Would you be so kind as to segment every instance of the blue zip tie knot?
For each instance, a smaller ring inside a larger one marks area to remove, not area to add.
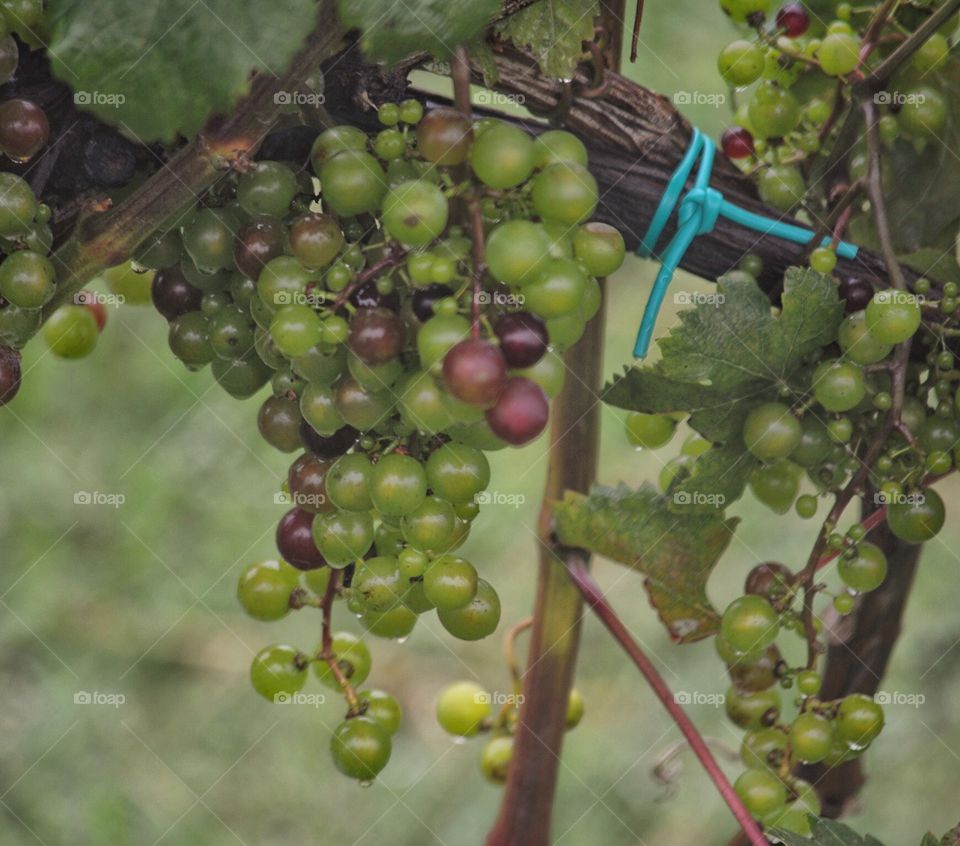
[[[811,230],[755,214],[728,202],[720,191],[709,186],[716,148],[713,142],[695,128],[690,146],[668,182],[648,229],[636,250],[638,257],[651,257],[667,223],[676,209],[678,220],[677,231],[660,256],[661,266],[643,314],[634,349],[634,356],[641,359],[646,357],[652,339],[655,323],[670,283],[685,254],[697,236],[712,233],[720,216],[766,235],[771,235],[800,244],[808,244],[816,235]],[[836,248],[838,256],[845,259],[854,259],[859,249],[856,245],[841,241]],[[700,163],[693,187],[683,195],[683,189],[699,157]],[[831,238],[823,238],[823,246],[830,246]]]

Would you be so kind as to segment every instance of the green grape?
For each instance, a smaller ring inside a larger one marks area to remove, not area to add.
[[[800,442],[802,431],[801,424],[792,414],[788,406],[781,403],[770,402],[762,404],[751,411],[745,421],[742,435],[747,448],[753,455],[762,461],[771,462],[788,456]]]
[[[241,310],[233,306],[226,306],[208,320],[209,342],[215,354],[226,359],[242,358],[249,355],[255,344],[255,334],[250,318]]]
[[[862,370],[856,365],[839,360],[826,360],[819,365],[813,375],[813,388],[816,399],[825,410],[833,412],[843,412],[852,409],[861,402],[866,394],[866,385]]]
[[[835,721],[835,729],[837,738],[855,749],[863,749],[879,735],[884,725],[884,716],[882,708],[871,697],[861,694],[852,694],[847,696],[840,702]]]
[[[764,139],[783,137],[795,129],[800,122],[801,110],[796,97],[790,90],[770,81],[761,83],[754,92],[748,107],[749,123],[754,137]]]
[[[460,164],[466,160],[474,135],[470,121],[456,109],[446,108],[436,108],[427,112],[417,127],[417,149],[424,159],[441,166],[451,166]]]
[[[821,247],[813,250],[810,256],[810,267],[817,272],[824,274],[830,274],[835,269],[837,262],[837,255],[835,251],[828,247]]]
[[[358,716],[343,721],[335,730],[331,738],[331,754],[336,768],[345,775],[363,782],[370,782],[382,771],[389,761],[391,753],[391,742],[389,733],[379,721],[366,716]]]
[[[582,141],[571,133],[564,130],[547,130],[534,139],[534,146],[535,168],[540,169],[559,162],[572,162],[585,167],[588,162],[588,152]]]
[[[851,33],[843,32],[834,32],[827,35],[821,42],[816,55],[824,72],[831,76],[844,76],[858,67],[861,43],[859,38]]]
[[[328,386],[342,373],[346,366],[347,351],[342,346],[334,347],[326,347],[322,345],[317,345],[302,355],[293,358],[292,365],[294,372],[308,381]]]
[[[648,414],[641,412],[630,412],[627,417],[625,423],[627,439],[629,443],[635,446],[651,449],[659,448],[671,440],[676,430],[677,421],[666,415]]]
[[[818,508],[818,502],[817,497],[810,495],[803,495],[798,497],[795,506],[798,516],[804,519],[810,519],[815,516]]]
[[[322,567],[303,572],[302,575],[306,587],[316,595],[321,597],[324,596],[327,590],[332,571],[329,567]]]
[[[508,123],[497,123],[478,136],[470,149],[469,158],[472,169],[478,179],[490,188],[501,190],[512,188],[526,181],[533,172],[536,161],[536,150],[533,140],[520,128]]]
[[[625,256],[625,244],[622,236],[616,228],[602,222],[589,222],[578,228],[572,242],[573,254],[591,276],[598,277],[609,276],[622,266]]]
[[[803,201],[804,195],[806,190],[803,176],[799,169],[792,165],[774,165],[760,171],[757,178],[757,186],[761,199],[776,209],[782,211],[788,211]]]
[[[513,738],[508,735],[500,735],[491,738],[487,741],[481,753],[480,763],[481,771],[490,782],[501,785],[506,782],[513,751]]]
[[[550,240],[544,227],[527,220],[512,220],[500,224],[491,231],[486,243],[486,258],[489,271],[494,278],[508,286],[524,286],[536,280],[549,259]]]
[[[903,93],[904,103],[898,114],[898,121],[901,128],[912,135],[922,138],[934,138],[939,137],[946,125],[949,114],[948,102],[942,93],[936,88],[930,85],[917,85]]]
[[[823,681],[822,676],[813,670],[802,670],[796,677],[797,688],[800,693],[807,696],[814,696],[819,692]]]
[[[337,214],[343,216],[353,216],[378,210],[388,187],[385,173],[376,158],[366,152],[351,149],[340,152],[325,162],[321,167],[320,176],[324,202]]]
[[[198,311],[193,311],[179,316],[170,323],[168,335],[168,342],[172,353],[189,367],[197,367],[207,364],[215,358],[215,353],[210,343],[209,336],[209,320]]]
[[[367,147],[367,137],[364,132],[352,126],[343,125],[333,127],[320,134],[315,141],[311,150],[311,160],[314,171],[319,175],[323,164],[338,153],[348,150],[365,151]]]
[[[436,496],[453,504],[467,503],[473,501],[478,494],[485,490],[490,480],[490,471],[489,462],[483,452],[470,446],[454,443],[448,443],[435,450],[428,459],[426,465],[426,479],[430,488]]]
[[[778,777],[769,771],[761,769],[748,770],[740,775],[734,784],[734,789],[743,802],[749,812],[757,819],[761,819],[782,809],[786,802],[786,787]]]
[[[751,769],[766,769],[775,770],[779,767],[782,757],[786,753],[787,737],[782,731],[772,728],[759,728],[744,735],[740,749],[740,757],[744,764]]]
[[[378,637],[396,640],[402,640],[408,637],[417,624],[417,614],[405,605],[398,605],[384,612],[367,611],[361,614],[360,621],[367,631]]]
[[[264,648],[256,655],[251,665],[250,674],[251,684],[258,693],[271,702],[283,702],[303,688],[307,678],[306,659],[296,648],[286,645],[273,645]]]
[[[330,467],[325,478],[325,487],[328,498],[337,508],[348,511],[365,512],[372,508],[369,488],[373,467],[368,457],[362,453],[351,453],[342,456]]]
[[[359,512],[338,511],[317,514],[311,526],[315,545],[330,567],[342,568],[363,558],[373,544],[374,536],[373,522],[369,512]]]
[[[344,378],[337,384],[335,396],[336,408],[346,423],[361,431],[369,431],[377,428],[388,418],[393,408],[394,398],[391,392],[387,391],[374,392],[365,390],[353,378]]]
[[[211,370],[216,381],[228,394],[238,399],[245,399],[251,397],[269,382],[273,371],[256,356],[231,360],[218,358],[214,358],[211,365]]]
[[[436,315],[422,325],[417,335],[417,348],[422,366],[427,369],[439,370],[442,365],[442,361],[451,347],[468,337],[470,333],[470,322],[465,318],[458,315],[452,316]]]
[[[831,439],[835,442],[841,444],[849,443],[853,433],[853,423],[849,418],[845,417],[830,420],[827,424],[827,431]]]
[[[483,724],[492,714],[491,697],[479,684],[469,681],[462,681],[450,685],[443,690],[437,702],[436,713],[438,722],[442,729],[452,735],[460,737],[471,737],[477,734]]]
[[[364,641],[349,632],[342,631],[332,634],[331,649],[335,662],[348,682],[355,687],[361,686],[369,675],[372,665],[372,658],[369,648]],[[340,685],[327,660],[319,659],[313,663],[314,673],[323,684],[335,690],[340,690]]]
[[[391,695],[381,690],[371,689],[358,692],[358,699],[366,707],[363,715],[378,722],[386,731],[390,735],[394,735],[399,729],[402,719],[402,710],[398,701]]]
[[[582,303],[587,287],[587,277],[576,263],[568,259],[550,259],[544,264],[535,281],[525,283],[523,288],[524,304],[527,309],[537,315],[546,319],[558,318],[577,312]]]
[[[384,556],[377,556],[366,560],[357,565],[351,587],[360,600],[365,609],[376,612],[384,612],[397,605],[401,598],[403,591],[397,558]]]
[[[772,4],[772,0],[720,0],[720,8],[736,22],[743,22],[755,15],[764,16],[768,14]]]
[[[818,763],[826,758],[833,743],[833,728],[831,722],[823,717],[813,713],[808,712],[801,714],[795,719],[790,731],[790,741],[792,753],[798,760],[808,764]]]
[[[404,540],[415,549],[427,552],[443,552],[448,550],[456,528],[456,513],[449,503],[435,497],[427,497],[416,510],[402,518],[401,527]]]
[[[576,688],[572,688],[569,695],[565,723],[565,727],[568,731],[577,727],[582,720],[585,713],[585,704],[582,696]]]
[[[430,564],[423,575],[424,592],[427,599],[437,608],[453,610],[469,605],[476,595],[478,588],[478,576],[476,570],[468,560],[451,555],[442,555]]]
[[[377,555],[396,558],[402,550],[406,548],[404,542],[402,534],[399,529],[387,523],[380,523],[375,530],[374,548]]]
[[[91,353],[96,346],[99,336],[99,331],[96,319],[90,310],[81,305],[62,305],[54,312],[43,326],[43,336],[50,350],[58,357],[69,359],[82,358]]]
[[[0,175],[0,237],[15,237],[28,232],[38,210],[37,200],[28,183],[17,175],[4,171]]]
[[[306,296],[307,286],[313,281],[310,274],[293,256],[280,256],[268,262],[261,271],[257,284],[258,297],[271,313],[279,307],[301,302]]]
[[[858,365],[868,365],[876,363],[886,358],[893,349],[893,345],[876,339],[867,328],[865,312],[860,311],[850,315],[841,323],[838,332],[838,342],[846,358]]]
[[[942,67],[947,61],[949,57],[950,43],[947,37],[939,33],[934,33],[919,45],[911,60],[911,64],[921,75],[925,75]]]
[[[889,504],[887,511],[887,522],[892,533],[902,540],[913,544],[926,542],[936,536],[943,526],[945,519],[945,509],[943,501],[937,492],[929,488],[920,493],[912,494],[899,501]]]
[[[859,592],[868,592],[874,590],[882,584],[886,576],[887,570],[887,560],[882,550],[874,544],[866,542],[859,542],[855,549],[855,553],[851,558],[845,555],[841,556],[838,562],[838,572],[842,581],[850,588]]]
[[[0,310],[0,343],[18,348],[22,347],[41,327],[42,311],[22,309],[9,304]]]
[[[329,437],[346,424],[336,405],[336,395],[333,389],[320,383],[309,382],[304,389],[300,401],[301,414],[310,426],[321,435]]]
[[[800,479],[797,466],[788,461],[782,461],[775,464],[759,467],[751,473],[749,481],[751,490],[758,500],[775,512],[781,514],[787,513],[793,505],[799,492]]]
[[[378,118],[381,124],[388,126],[394,126],[400,121],[400,109],[397,103],[384,103],[378,107]]]
[[[546,222],[553,222],[571,226],[582,223],[590,217],[596,208],[599,198],[596,181],[592,175],[584,166],[571,162],[559,162],[546,167],[535,176],[531,184],[531,196],[534,210],[539,217]]]
[[[451,608],[437,605],[438,618],[445,629],[456,638],[467,641],[475,641],[487,637],[496,630],[501,616],[501,606],[499,597],[493,587],[483,579],[478,579],[475,594],[465,607]],[[425,577],[424,588],[426,593],[426,579],[432,570],[428,570]],[[427,593],[428,599],[433,599],[433,594]],[[435,584],[434,591],[438,590]]]
[[[289,613],[291,593],[299,586],[299,571],[282,561],[268,560],[250,566],[242,574],[237,587],[238,600],[246,613],[257,620],[270,621],[281,619]]]
[[[234,237],[240,226],[236,216],[228,210],[207,208],[200,211],[188,225],[183,228],[182,236],[184,248],[199,271],[212,274],[221,269],[231,270],[235,268],[234,259]]]
[[[382,456],[374,466],[370,481],[370,494],[374,507],[383,515],[389,517],[401,517],[416,511],[426,498],[427,480],[423,465],[413,457],[397,453]]]
[[[264,161],[258,163],[250,170],[241,176],[237,183],[237,199],[241,207],[251,216],[264,214],[282,218],[287,214],[291,202],[297,191],[297,180],[292,170],[279,162]]]
[[[400,131],[393,129],[386,129],[377,134],[373,146],[374,151],[379,158],[389,161],[401,159],[405,154],[407,147],[406,140]],[[395,185],[388,171],[387,178],[391,186]]]
[[[420,180],[401,183],[388,191],[383,201],[382,210],[383,225],[388,235],[405,245],[412,246],[426,245],[441,235],[447,224],[449,210],[447,200],[440,188],[429,182]]]
[[[761,649],[775,640],[779,630],[778,614],[765,598],[754,594],[748,594],[733,601],[726,609],[721,620],[720,632],[726,641],[737,651],[747,653]]]
[[[448,429],[454,422],[449,407],[445,402],[444,394],[430,374],[422,372],[413,372],[399,386],[398,401],[401,417],[406,425],[413,429],[432,434]]]
[[[564,386],[566,374],[566,367],[561,356],[555,352],[548,350],[546,354],[535,364],[531,367],[514,371],[514,375],[522,376],[529,379],[541,387],[547,396],[552,399],[558,395]]]
[[[423,106],[418,100],[412,99],[406,99],[399,104],[400,113],[399,114],[400,121],[409,125],[415,125],[423,118]]]
[[[855,604],[854,596],[846,593],[842,593],[833,598],[833,605],[838,614],[842,615],[846,615],[852,612]]]
[[[18,250],[5,258],[0,266],[0,295],[14,306],[25,309],[37,309],[43,307],[53,297],[55,290],[55,271],[52,263],[44,256],[30,250]]]
[[[865,314],[866,325],[873,337],[882,342],[892,344],[901,343],[914,335],[919,327],[921,320],[921,310],[915,295],[890,289],[877,292],[867,306]]]
[[[721,51],[718,61],[718,69],[724,80],[735,87],[747,86],[759,79],[763,71],[765,63],[765,57],[763,49],[755,43],[743,39],[732,42]]]

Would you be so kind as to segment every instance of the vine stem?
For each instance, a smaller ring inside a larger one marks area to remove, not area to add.
[[[753,846],[768,846],[768,842],[722,770],[700,733],[681,707],[677,704],[672,691],[606,599],[587,569],[579,560],[574,559],[572,563],[567,563],[569,576],[591,609],[630,658],[652,688],[656,696],[675,722]]]
[[[289,69],[279,77],[262,73],[254,77],[250,90],[230,115],[213,117],[194,139],[120,204],[108,211],[92,212],[78,224],[70,238],[56,250],[52,257],[59,279],[55,296],[43,309],[44,320],[60,305],[68,302],[95,275],[128,259],[142,242],[213,184],[229,169],[246,161],[254,154],[281,112],[282,106],[275,96],[277,92],[295,90],[305,77],[338,50],[343,34],[331,0],[325,0],[318,8],[317,25],[307,38],[304,46],[291,61]]]
[[[340,584],[341,571],[335,570],[331,573],[321,605],[322,615],[322,636],[321,649],[318,657],[326,662],[343,693],[349,707],[348,716],[359,714],[361,710],[361,704],[353,687],[340,666],[333,650],[332,639],[332,609]]]
[[[345,305],[351,295],[362,286],[385,271],[401,263],[406,257],[408,251],[394,244],[384,256],[358,274],[355,279],[344,288],[338,295],[333,304],[332,311],[335,312]]]

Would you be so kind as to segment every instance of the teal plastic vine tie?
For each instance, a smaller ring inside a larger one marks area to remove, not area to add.
[[[712,140],[695,128],[687,151],[669,180],[647,231],[636,250],[638,256],[651,258],[667,223],[676,209],[678,220],[677,231],[659,258],[661,265],[643,314],[634,349],[634,358],[644,359],[647,355],[658,315],[673,276],[696,237],[712,232],[720,216],[749,229],[796,243],[807,244],[815,237],[815,233],[806,228],[765,217],[743,209],[727,201],[721,192],[709,185],[716,148]],[[837,256],[846,259],[854,259],[859,251],[856,245],[840,241],[836,248]],[[698,157],[700,161],[694,186],[680,198]],[[832,243],[828,236],[821,241],[825,247]]]

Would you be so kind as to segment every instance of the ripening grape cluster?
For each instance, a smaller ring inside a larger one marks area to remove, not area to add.
[[[849,82],[877,65],[930,14],[918,4],[900,4],[879,38],[880,43],[861,65],[862,38],[877,4],[854,4],[829,0],[787,3],[776,10],[772,0],[720,0],[720,6],[734,21],[744,24],[745,35],[724,47],[717,64],[723,80],[739,91],[734,125],[725,131],[721,140],[724,154],[756,173],[759,193],[769,205],[787,212],[804,201],[820,210],[823,206],[822,185],[812,184],[808,193],[806,165],[824,148],[829,149],[839,128],[834,111],[849,100],[837,81]],[[893,172],[888,154],[896,148],[898,155],[919,162],[946,127],[948,119],[947,81],[940,72],[949,58],[950,37],[959,22],[955,15],[916,52],[910,61],[896,73],[878,99],[878,129],[886,151],[881,163],[885,188],[892,188]],[[849,170],[852,181],[865,175],[867,168],[866,133],[858,133],[858,141],[850,153]],[[851,231],[866,230],[868,215],[858,213],[851,224]]]
[[[935,318],[955,313],[958,284],[948,282],[936,290],[926,279],[916,281],[913,292],[890,289],[875,291],[871,285],[854,279],[838,283],[847,310],[834,342],[810,354],[796,381],[782,387],[780,395],[747,408],[742,429],[743,446],[759,463],[748,483],[756,499],[780,515],[793,509],[805,520],[816,516],[821,499],[840,493],[863,467],[865,449],[876,442],[882,445],[866,476],[892,534],[908,544],[924,543],[937,535],[946,520],[943,500],[929,483],[960,465],[960,395],[956,380],[959,371],[949,335]],[[815,652],[809,662],[792,667],[775,643],[782,632],[791,632],[803,642],[820,634],[819,618],[804,619],[802,572],[774,561],[756,566],[748,576],[744,592],[724,612],[715,648],[728,668],[732,684],[725,697],[729,719],[746,731],[740,755],[748,769],[734,785],[747,807],[763,824],[809,834],[806,812],[817,813],[816,793],[793,773],[799,764],[837,765],[860,754],[883,729],[883,710],[869,697],[856,693],[837,700],[821,700]],[[854,609],[857,596],[882,586],[889,568],[883,549],[868,540],[868,526],[856,522],[843,533],[828,525],[823,554],[837,556],[836,570],[843,587],[831,598],[836,614],[845,615]],[[683,416],[632,413],[626,419],[628,441],[641,448],[654,449],[670,443]],[[664,464],[659,483],[666,494],[696,475],[697,463],[714,446],[696,433],[683,442],[678,455]],[[894,358],[899,345],[911,342],[899,428],[890,427]],[[788,718],[784,691],[795,691],[796,712]],[[748,255],[742,266],[759,274],[756,258]],[[831,595],[822,585],[816,595]]]
[[[25,49],[40,45],[39,35],[45,31],[43,0],[1,0],[0,5],[0,85],[13,80],[19,66],[21,43]],[[11,98],[0,102],[0,153],[17,162],[27,162],[47,144],[50,134],[49,121],[43,109],[31,100],[20,98]]]
[[[583,144],[569,132],[549,131],[535,139],[512,124],[486,119],[475,122],[452,109],[424,111],[417,100],[380,106],[381,131],[373,137],[349,125],[322,131],[312,147],[309,170],[281,161],[260,160],[238,168],[136,254],[136,266],[153,270],[152,300],[169,324],[169,346],[189,369],[209,367],[221,387],[240,400],[271,386],[257,417],[262,437],[281,452],[296,454],[284,485],[291,507],[279,521],[275,539],[281,559],[254,564],[241,578],[238,598],[256,619],[277,620],[294,608],[321,607],[336,598],[372,636],[404,640],[421,614],[434,613],[447,632],[463,640],[483,639],[496,629],[501,614],[498,594],[460,554],[491,476],[486,451],[526,444],[545,430],[549,398],[561,389],[564,371],[560,353],[577,340],[601,303],[597,277],[612,273],[624,259],[624,242],[614,228],[588,221],[599,200]],[[269,700],[299,694],[311,672],[346,696],[349,714],[332,738],[333,760],[346,775],[367,781],[385,765],[400,716],[398,703],[381,691],[358,690],[370,671],[371,657],[365,641],[342,631],[311,651],[276,643],[259,652],[250,671],[254,688]]]

